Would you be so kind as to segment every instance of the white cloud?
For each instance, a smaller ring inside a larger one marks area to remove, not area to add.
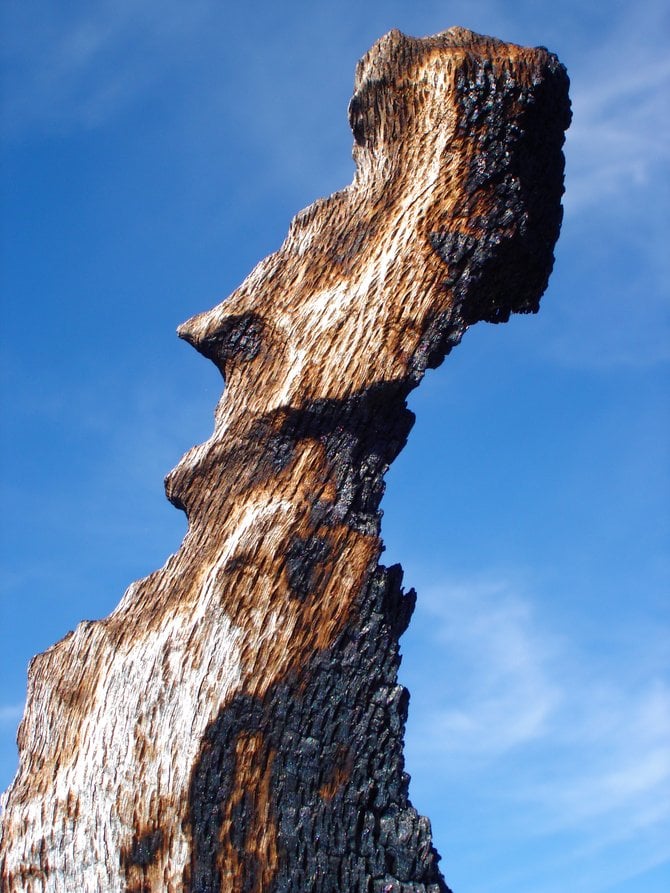
[[[75,128],[96,126],[144,94],[181,55],[212,4],[205,0],[196,0],[186,5],[173,0],[157,4],[154,0],[106,0],[92,4],[78,4],[68,10],[52,9],[32,0],[7,5],[3,10],[5,89],[4,125],[8,132],[17,134],[32,129],[62,132]]]
[[[589,51],[570,68],[572,83],[573,123],[567,135],[568,180],[565,204],[568,215],[591,209],[604,209],[613,201],[651,187],[657,191],[667,179],[668,164],[670,160],[670,127],[665,109],[670,88],[670,68],[664,43],[667,26],[667,13],[662,3],[650,2],[631,8],[629,12],[612,19],[612,28],[606,35],[599,34]]]
[[[547,318],[540,319],[540,328],[549,323],[552,329],[542,341],[544,353],[565,366],[604,371],[616,368],[648,368],[670,360],[668,329],[668,269],[666,205],[670,189],[670,120],[666,112],[670,83],[670,70],[665,43],[668,26],[667,4],[652,1],[617,9],[584,47],[570,46],[567,58],[574,118],[566,138],[566,166],[565,221],[557,252],[558,262],[552,288],[569,276]]]
[[[546,724],[560,697],[558,686],[550,677],[548,663],[556,645],[536,629],[530,605],[512,593],[507,586],[497,582],[480,581],[473,584],[458,584],[445,590],[440,587],[421,592],[422,605],[433,625],[432,638],[449,656],[451,670],[443,696],[445,705],[437,714],[426,718],[428,727],[422,738],[422,747],[428,758],[432,752],[486,755],[488,759],[543,735]]]
[[[407,740],[407,763],[422,809],[435,819],[445,801],[467,796],[478,802],[480,814],[505,816],[505,829],[492,835],[527,846],[532,842],[561,840],[562,870],[581,879],[572,889],[588,891],[603,889],[670,857],[670,686],[663,674],[661,642],[668,631],[659,629],[651,642],[648,629],[630,629],[630,641],[605,654],[591,654],[575,628],[554,632],[540,612],[540,598],[529,598],[525,582],[477,579],[421,588],[416,623],[423,650],[421,656],[409,645],[403,680],[412,693]],[[540,854],[524,865],[517,889],[559,890],[546,881],[550,867]],[[485,826],[475,829],[484,851],[489,843]],[[609,871],[598,878],[597,861],[604,858]],[[553,859],[558,848],[555,842],[547,851]],[[557,626],[557,611],[552,608],[552,626]],[[491,890],[508,890],[503,881]]]

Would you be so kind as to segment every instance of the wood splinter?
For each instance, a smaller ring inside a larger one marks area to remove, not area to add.
[[[514,312],[536,312],[550,273],[561,220],[564,132],[570,121],[567,74],[555,56],[452,28],[431,38],[413,39],[393,30],[377,42],[358,65],[349,113],[357,172],[351,185],[297,214],[281,249],[261,262],[227,301],[181,325],[178,334],[217,365],[226,381],[210,440],[188,452],[166,479],[167,496],[189,516],[184,544],[162,569],[131,585],[110,617],[82,624],[30,664],[27,708],[19,730],[20,767],[3,800],[0,876],[6,893],[164,893],[312,893],[445,893],[428,822],[410,805],[402,751],[408,692],[397,683],[398,641],[413,611],[415,593],[403,591],[401,568],[381,566],[380,507],[385,472],[404,445],[414,419],[405,402],[428,368],[438,366],[470,325],[480,320],[503,322]]]

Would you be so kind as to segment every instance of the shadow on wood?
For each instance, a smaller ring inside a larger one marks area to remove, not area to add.
[[[361,891],[411,893],[446,891],[427,821],[410,804],[402,751],[408,696],[397,682],[400,636],[410,619],[415,595],[403,592],[401,569],[381,567],[380,506],[385,472],[405,443],[413,421],[405,397],[478,320],[506,321],[513,312],[535,312],[550,275],[561,218],[563,132],[569,123],[568,79],[558,60],[544,49],[525,49],[454,28],[430,38],[414,39],[393,31],[378,41],[358,65],[350,109],[356,171],[352,185],[296,215],[282,249],[262,262],[223,304],[186,322],[178,333],[219,367],[226,381],[211,439],[187,453],[165,482],[169,499],[188,514],[189,530],[179,551],[159,571],[132,585],[108,619],[83,625],[30,663],[28,707],[19,731],[20,769],[4,800],[1,868],[3,888],[8,891],[245,891]]]

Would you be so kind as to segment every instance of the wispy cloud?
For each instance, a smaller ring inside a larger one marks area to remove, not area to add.
[[[480,581],[475,583],[450,585],[446,592],[437,587],[421,594],[424,608],[434,624],[432,638],[453,666],[442,693],[443,707],[426,719],[431,733],[421,737],[421,749],[429,759],[436,751],[490,759],[545,734],[548,722],[561,697],[560,688],[552,678],[548,667],[549,659],[558,646],[536,628],[530,605],[511,592],[507,586],[494,581]]]
[[[670,191],[670,120],[666,112],[670,83],[670,65],[665,44],[670,25],[667,4],[651,0],[632,6],[616,7],[580,51],[567,58],[574,115],[566,140],[566,169],[565,218],[553,288],[563,288],[547,319],[539,321],[552,327],[543,342],[544,350],[562,365],[604,371],[616,368],[647,368],[670,360],[667,230],[667,202]],[[571,269],[560,266],[570,256]]]
[[[667,166],[670,161],[670,127],[665,109],[670,83],[670,65],[662,43],[667,29],[667,15],[660,4],[648,3],[615,20],[615,26],[604,41],[595,42],[591,52],[571,69],[574,119],[567,138],[568,186],[565,202],[568,215],[608,204],[612,201],[650,187],[659,188],[659,178],[667,179]]]
[[[18,4],[6,4],[3,10],[3,28],[5,36],[2,46],[5,89],[4,128],[14,134],[32,130],[61,132],[80,127],[86,128],[105,122],[109,117],[140,97],[180,58],[191,36],[211,7],[207,0],[183,4],[173,0],[157,4],[154,0],[106,0],[92,4],[77,3],[65,10],[47,7],[31,0]]]
[[[573,101],[576,120],[568,136],[568,152],[571,159],[566,206],[568,213],[573,213],[616,197],[653,186],[670,160],[670,129],[663,109],[670,85],[670,63],[646,61],[632,78],[628,72],[614,74],[605,91],[599,83],[590,89],[586,86],[576,89]]]
[[[408,767],[417,782],[421,801],[428,796],[420,781],[427,772],[441,800],[458,788],[459,796],[476,791],[483,809],[507,814],[505,836],[523,841],[563,838],[563,872],[584,875],[576,889],[596,890],[670,857],[670,844],[663,843],[670,821],[670,686],[663,673],[661,641],[667,630],[656,631],[657,642],[648,641],[649,630],[632,630],[629,649],[617,649],[616,663],[590,653],[574,630],[551,631],[523,581],[477,579],[422,589],[419,623],[432,646],[419,661],[423,678],[444,680],[428,692],[416,669],[417,658],[410,651],[412,704],[408,737]],[[539,855],[537,864],[530,860],[517,889],[530,889],[548,869]],[[589,874],[595,859],[607,854],[613,876],[597,880]]]

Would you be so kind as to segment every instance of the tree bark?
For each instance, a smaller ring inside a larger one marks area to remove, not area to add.
[[[563,134],[570,117],[565,68],[547,50],[523,48],[454,28],[430,38],[414,39],[392,30],[358,64],[349,115],[354,137],[355,178],[350,186],[298,213],[280,250],[264,260],[223,304],[182,324],[179,334],[218,366],[226,381],[211,439],[187,453],[166,480],[167,496],[189,516],[184,544],[162,569],[131,585],[111,616],[84,624],[30,663],[27,708],[19,730],[20,767],[4,799],[0,870],[5,891],[103,891],[107,893],[313,891],[446,892],[428,823],[410,804],[402,751],[408,694],[397,682],[400,637],[412,613],[416,594],[403,592],[401,568],[381,566],[380,509],[385,471],[404,445],[413,422],[405,397],[477,321],[505,322],[513,312],[536,312],[550,273],[561,220]]]

